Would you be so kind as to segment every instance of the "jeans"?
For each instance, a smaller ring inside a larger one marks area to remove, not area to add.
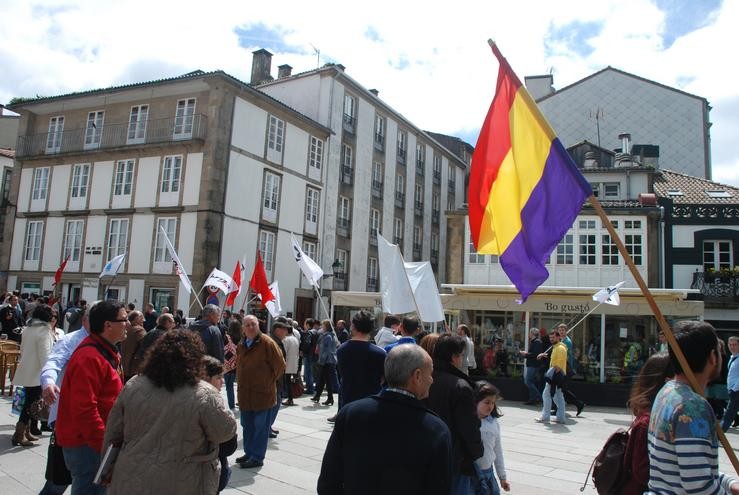
[[[463,474],[460,472],[453,472],[451,480],[451,495],[469,495],[472,485],[471,481],[472,481],[471,477]]]
[[[281,386],[277,386],[277,390],[276,397],[277,398],[276,403],[269,411],[269,427],[271,430],[271,427],[274,423],[278,414],[279,410],[281,406]]]
[[[478,469],[476,466],[477,480],[473,481],[475,495],[500,495],[500,488],[494,474],[494,468],[492,467],[485,469]]]
[[[240,418],[243,431],[243,444],[245,455],[250,459],[262,462],[266,454],[270,424],[269,422],[271,417],[270,413],[271,409],[256,411],[241,411]]]
[[[100,463],[100,454],[85,444],[84,446],[78,447],[63,447],[63,453],[65,462],[72,476],[72,483],[71,487],[73,495],[101,495],[105,493],[107,487],[93,484],[93,480]]]
[[[224,374],[224,380],[226,391],[227,396],[227,400],[229,408],[233,410],[235,407],[234,384],[235,382],[235,369],[230,372]]]
[[[544,390],[542,394],[543,406],[541,418],[544,421],[550,421],[552,400],[551,389],[552,385],[550,383],[546,383]],[[565,403],[561,388],[557,387],[554,396],[554,402],[557,407],[557,420],[560,424],[565,422]]]
[[[731,426],[734,419],[736,415],[739,410],[739,391],[730,391],[729,394],[730,399],[728,404],[724,412],[722,420],[721,426],[724,432],[728,431]]]
[[[307,355],[303,357],[304,373],[304,377],[306,392],[312,394],[314,393],[313,364],[314,358],[315,357]]]
[[[56,485],[50,481],[47,480],[41,491],[40,490],[39,495],[62,495],[65,491],[69,485]]]
[[[524,382],[528,388],[529,402],[538,402],[541,393],[538,387],[537,379],[539,371],[538,368],[528,366],[526,369],[526,372],[524,378]]]

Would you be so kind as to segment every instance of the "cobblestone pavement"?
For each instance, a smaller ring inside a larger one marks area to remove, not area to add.
[[[628,427],[632,418],[625,409],[586,407],[579,419],[571,412],[566,425],[541,425],[533,421],[539,411],[518,402],[501,401],[500,405],[504,415],[501,419],[504,453],[512,494],[578,494],[592,460],[610,433],[621,427]],[[296,401],[296,406],[281,409],[275,425],[280,431],[278,438],[271,440],[264,466],[257,469],[243,469],[233,466],[233,473],[229,486],[223,493],[228,494],[278,495],[287,494],[314,493],[326,443],[331,433],[331,426],[325,419],[336,412],[336,406],[329,407],[316,405],[306,395]],[[0,495],[14,495],[37,494],[44,483],[44,473],[48,443],[48,432],[34,448],[11,447],[11,438],[17,417],[10,413],[11,399],[3,396],[0,400]],[[724,471],[731,472],[731,466],[722,448],[720,454],[720,465]],[[735,449],[739,445],[739,433],[733,428],[727,436]],[[230,461],[243,454],[240,447]],[[585,495],[596,493],[590,484]],[[392,462],[392,453],[388,453],[388,462]],[[239,430],[239,448],[241,445],[241,434]]]

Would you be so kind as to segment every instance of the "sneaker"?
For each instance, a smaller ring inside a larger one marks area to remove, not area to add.
[[[547,424],[551,421],[547,420],[544,420],[544,419],[540,417],[536,417],[535,419],[534,417],[534,421],[538,423]]]
[[[252,459],[249,459],[244,462],[240,463],[239,462],[239,467],[243,469],[250,468],[260,467],[263,466],[263,462]]]
[[[249,457],[246,455],[244,455],[235,459],[235,463],[240,464],[245,462],[248,461]]]

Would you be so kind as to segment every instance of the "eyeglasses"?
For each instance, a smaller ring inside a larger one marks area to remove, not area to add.
[[[127,323],[128,323],[129,320],[127,319],[116,319],[114,320],[109,320],[110,322]]]

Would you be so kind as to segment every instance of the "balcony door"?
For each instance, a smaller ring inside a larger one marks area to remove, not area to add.
[[[733,269],[734,264],[733,255],[733,246],[731,240],[703,240],[703,263],[704,271],[708,272],[712,271],[729,270]]]

